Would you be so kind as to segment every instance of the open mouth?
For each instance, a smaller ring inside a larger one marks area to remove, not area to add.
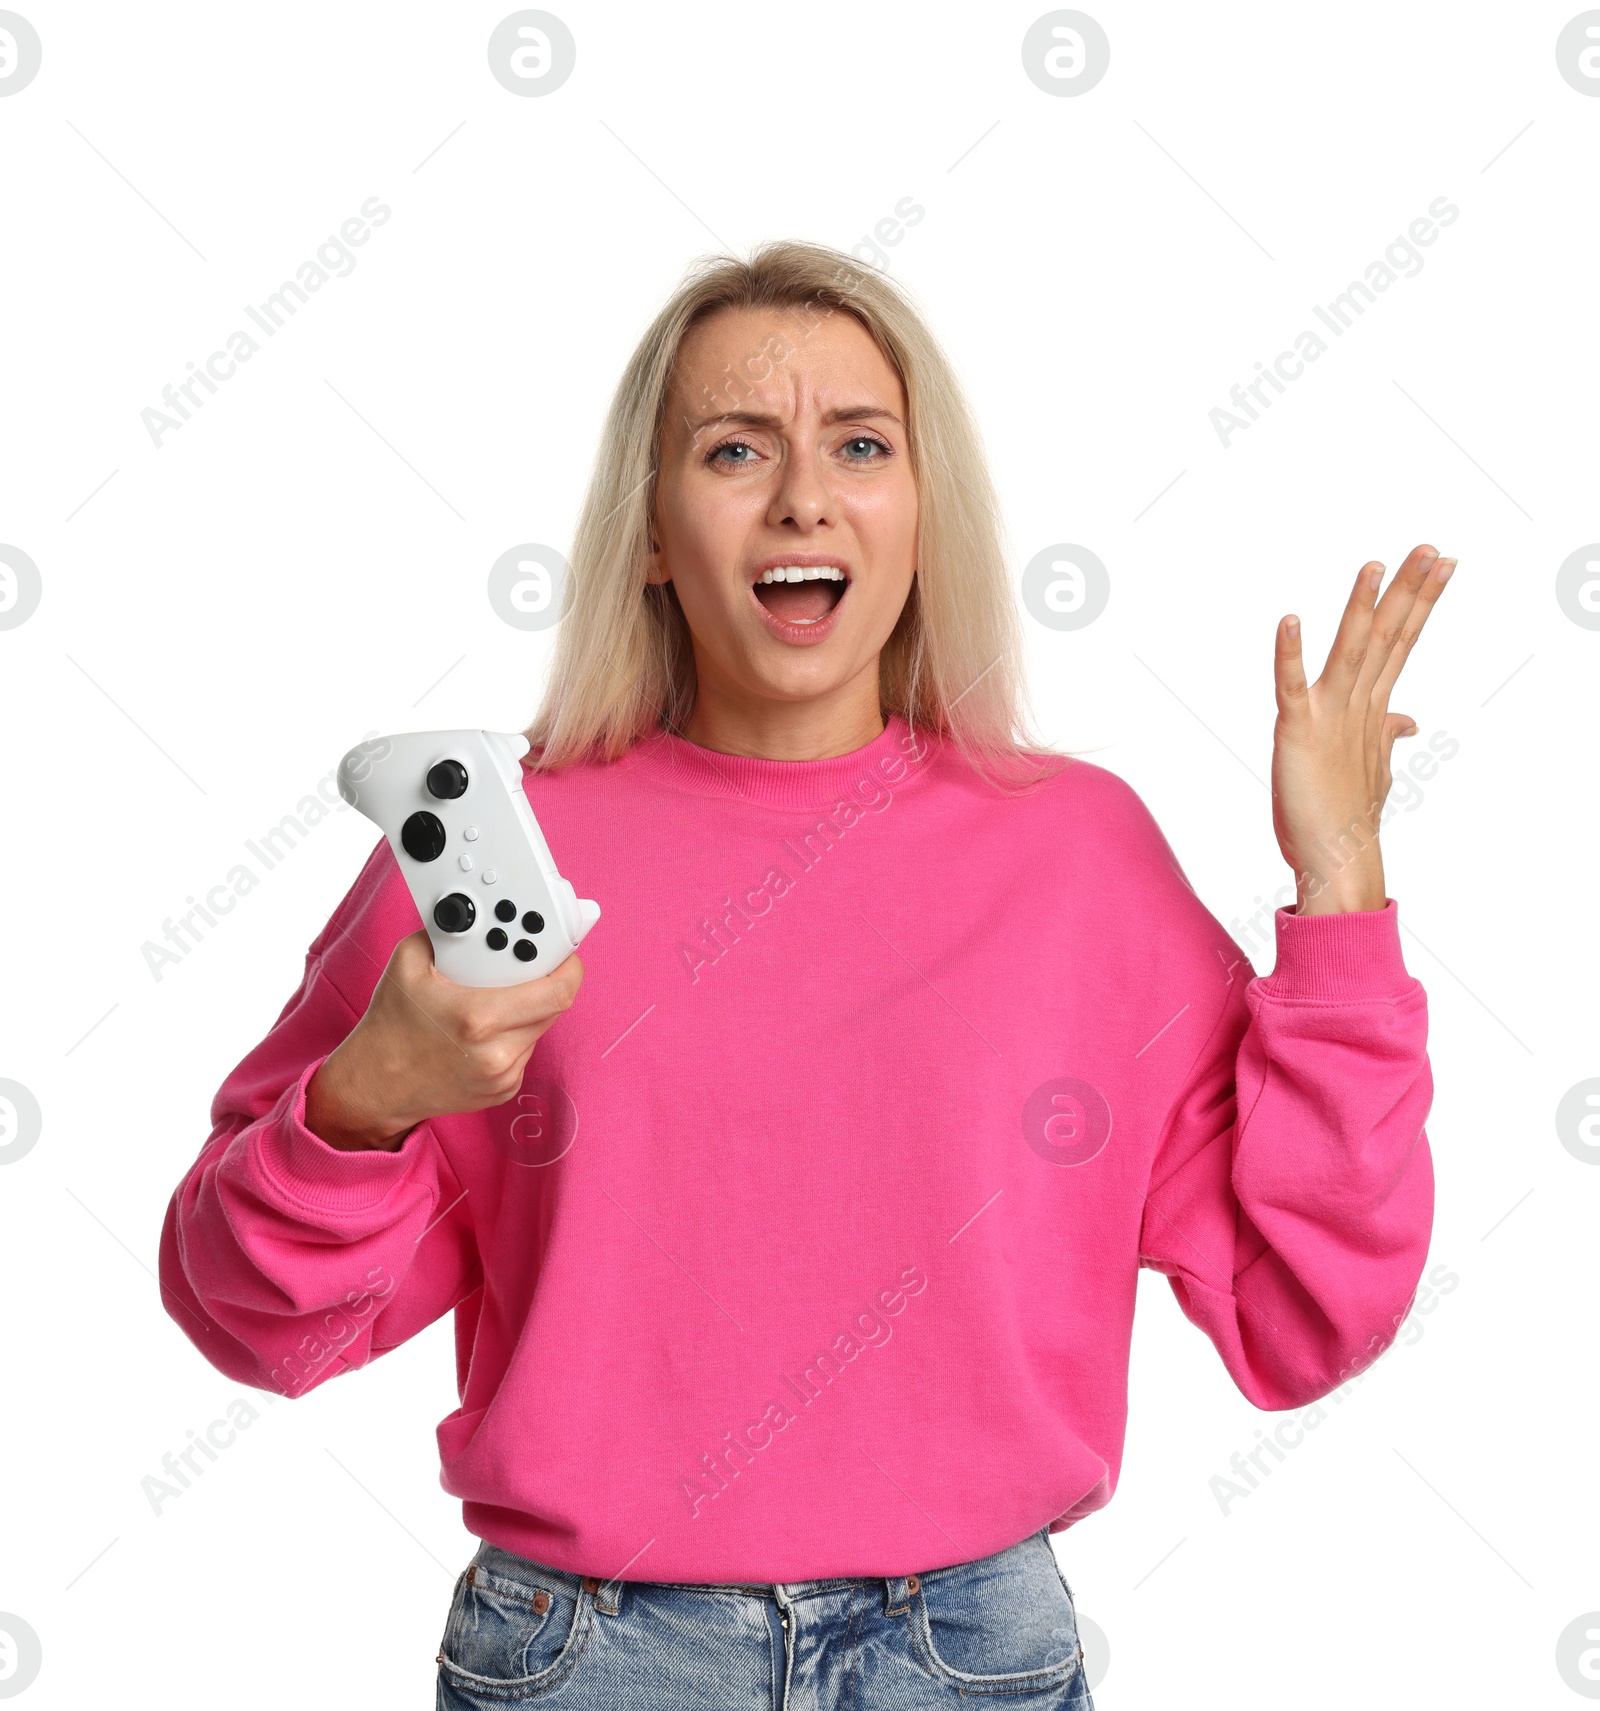
[[[840,566],[829,564],[779,566],[763,570],[752,588],[756,599],[772,617],[784,623],[804,627],[821,623],[830,616],[843,598],[849,583],[848,573]]]

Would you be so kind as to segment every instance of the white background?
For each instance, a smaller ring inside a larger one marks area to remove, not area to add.
[[[1558,1142],[1557,1100],[1600,1069],[1593,981],[1597,632],[1569,620],[1554,597],[1559,563],[1599,535],[1594,317],[1600,108],[1556,74],[1566,6],[1089,4],[1112,43],[1105,80],[1073,99],[1041,93],[1020,60],[1036,7],[557,5],[577,41],[576,73],[546,98],[518,99],[489,76],[485,42],[508,7],[24,5],[45,46],[39,77],[0,107],[3,541],[32,555],[44,582],[38,612],[0,637],[7,967],[0,1074],[30,1087],[45,1114],[39,1145],[0,1172],[0,1605],[38,1630],[45,1660],[26,1707],[427,1705],[450,1586],[474,1545],[438,1481],[433,1426],[456,1405],[450,1321],[295,1403],[244,1391],[207,1366],[162,1308],[153,1274],[166,1201],[207,1135],[210,1095],[296,987],[304,951],[375,839],[353,813],[332,813],[188,957],[155,980],[141,951],[370,730],[523,725],[536,701],[551,637],[508,628],[484,595],[489,564],[522,540],[567,546],[605,405],[627,353],[693,255],[790,234],[850,247],[908,195],[926,214],[884,258],[922,305],[969,386],[1006,506],[1015,570],[1057,541],[1091,547],[1112,577],[1105,615],[1076,633],[1026,623],[1039,730],[1128,778],[1148,802],[1207,906],[1233,929],[1288,880],[1268,816],[1273,624],[1297,610],[1318,668],[1357,567],[1428,540],[1461,564],[1393,700],[1423,728],[1460,744],[1382,835],[1408,961],[1430,996],[1437,1213],[1430,1263],[1457,1281],[1250,1496],[1224,1514],[1209,1482],[1277,1420],[1250,1407],[1158,1276],[1142,1278],[1126,1458],[1113,1504],[1055,1541],[1091,1635],[1100,1708],[1575,1705],[1555,1666],[1561,1632],[1600,1604],[1594,1359],[1600,1172]],[[139,418],[373,195],[393,210],[357,258],[158,450]],[[1460,217],[1284,397],[1224,450],[1207,418],[1442,195]],[[187,1492],[154,1514],[139,1482],[244,1394],[260,1415]]]

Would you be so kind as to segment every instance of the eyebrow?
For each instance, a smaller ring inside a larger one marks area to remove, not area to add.
[[[745,411],[732,411],[690,421],[691,427],[697,431],[709,426],[724,423],[761,427],[777,428],[782,426],[782,420],[774,414]],[[877,406],[864,404],[833,409],[825,413],[822,419],[824,425],[880,419],[902,426],[900,418],[890,411]]]

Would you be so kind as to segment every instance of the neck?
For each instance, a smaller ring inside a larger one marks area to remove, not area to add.
[[[727,754],[786,761],[827,759],[849,754],[867,745],[882,734],[886,726],[879,700],[877,660],[850,682],[818,697],[797,701],[753,697],[700,676],[695,705],[680,734],[700,747]]]

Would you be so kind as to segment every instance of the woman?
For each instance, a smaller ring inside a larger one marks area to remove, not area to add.
[[[438,1428],[444,1482],[483,1544],[458,1582],[438,1660],[441,1707],[547,1698],[560,1705],[937,1707],[979,1692],[1028,1692],[1034,1705],[1089,1707],[1072,1599],[1047,1539],[1110,1501],[1119,1469],[1137,1268],[1160,1270],[1253,1404],[1289,1410],[1325,1394],[1392,1341],[1422,1273],[1432,1216],[1425,994],[1405,969],[1376,839],[1394,738],[1416,727],[1386,707],[1395,678],[1453,564],[1417,547],[1379,600],[1382,566],[1361,570],[1323,676],[1307,687],[1294,619],[1278,628],[1274,822],[1299,903],[1277,912],[1277,967],[1261,980],[1195,895],[1141,800],[1111,772],[1020,740],[1018,623],[979,442],[945,358],[896,288],[833,251],[789,242],[699,267],[647,332],[618,389],[574,549],[574,585],[524,787],[565,873],[605,910],[579,957],[522,986],[470,991],[443,978],[385,843],[310,949],[301,989],[217,1095],[213,1135],[171,1202],[161,1268],[173,1314],[232,1378],[297,1396],[455,1311],[460,1405]]]

